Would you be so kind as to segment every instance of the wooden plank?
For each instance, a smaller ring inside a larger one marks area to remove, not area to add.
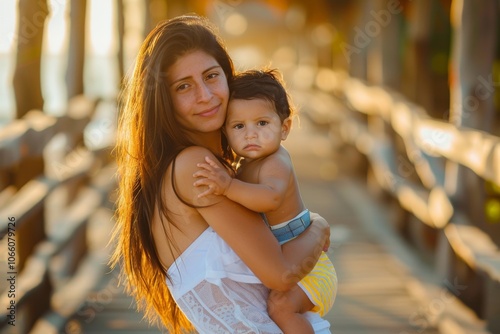
[[[89,172],[95,161],[91,155],[86,156],[82,156],[77,165],[60,171],[60,175],[55,175],[56,178],[39,177],[30,181],[16,193],[7,206],[0,208],[0,217],[16,217],[17,224],[22,225],[25,220],[34,212],[42,207],[45,200],[50,193],[57,187],[83,177]],[[8,224],[3,218],[0,222],[0,238],[4,237],[6,233]]]
[[[370,135],[366,126],[358,121],[348,117],[345,121],[345,130],[343,134],[344,139],[352,143],[363,153],[368,157],[375,176],[379,184],[399,201],[400,205],[408,211],[414,214],[419,220],[433,228],[441,228],[446,225],[453,214],[453,206],[441,187],[436,187],[430,190],[406,178],[405,175],[400,175],[399,168],[396,163],[396,154],[391,142],[387,141],[377,140]]]
[[[35,324],[30,333],[36,334],[38,333],[42,334],[59,333],[64,329],[70,317],[80,309],[88,294],[98,283],[105,271],[105,267],[101,264],[106,262],[109,256],[105,248],[100,251],[89,254],[78,267],[77,272],[72,276],[70,280],[56,290],[52,296],[50,310],[43,315]]]
[[[479,130],[467,128],[458,128],[448,123],[442,121],[427,119],[422,119],[417,123],[418,127],[414,131],[415,140],[423,150],[432,155],[440,155],[451,161],[458,163],[471,169],[477,174],[485,179],[490,180],[500,186],[500,137]]]
[[[16,188],[15,187],[11,185],[0,191],[0,209],[8,205],[10,201],[14,196],[16,192]]]
[[[0,133],[0,168],[5,168],[14,166],[27,154],[29,149],[27,144],[29,135],[32,130],[24,120],[16,120],[3,127]]]
[[[84,95],[78,95],[71,98],[68,103],[68,109],[66,115],[62,116],[60,122],[59,131],[67,134],[73,136],[77,136],[81,137],[85,128],[92,118],[96,109],[99,99],[92,99]]]
[[[77,201],[73,203],[62,217],[53,233],[44,241],[37,245],[32,256],[27,260],[25,268],[17,278],[16,297],[16,308],[20,311],[24,308],[32,308],[27,313],[27,323],[33,324],[38,317],[49,308],[48,304],[52,289],[47,287],[53,279],[55,283],[62,282],[61,273],[49,273],[49,267],[55,255],[63,253],[67,256],[69,247],[78,246],[75,242],[75,236],[84,226],[97,209],[104,201],[107,194],[105,190],[111,188],[110,184],[114,184],[115,180],[101,176],[93,187],[101,186],[103,190],[99,191],[95,188],[90,187],[80,193]],[[80,276],[73,276],[73,267],[76,269],[80,262],[80,258],[85,252],[78,250],[68,252],[78,254],[68,258],[69,262],[64,266],[62,275],[71,277],[77,281],[67,289],[78,291],[74,286],[82,286],[82,292],[86,295],[89,289],[85,290],[82,285]],[[1,296],[0,305],[4,306],[0,312],[0,323],[5,324],[9,319],[8,308],[10,301],[7,290]],[[92,279],[84,278],[87,282],[93,286],[103,272],[93,272]],[[39,303],[33,303],[32,295],[38,300],[40,292],[44,296]],[[103,169],[104,174],[109,173],[109,169]],[[92,273],[89,269],[82,272]],[[67,296],[68,290],[62,294]],[[98,261],[103,261],[102,255]],[[102,270],[102,265],[96,267]]]
[[[116,184],[116,179],[110,177],[110,173],[115,172],[114,165],[102,169],[91,179],[90,184],[79,192],[77,198],[65,212],[54,222],[53,231],[48,237],[49,240],[59,245],[60,249],[58,253],[63,253],[60,256],[65,258],[63,267],[65,271],[58,274],[61,276],[72,276],[73,272],[80,260],[85,254],[87,250],[87,240],[81,240],[81,246],[85,249],[80,249],[76,243],[79,237],[86,237],[86,233],[82,234],[78,231],[82,229],[87,230],[86,226],[89,220],[106,201],[111,190]]]
[[[54,250],[54,245],[45,242],[37,246],[33,255],[27,261],[24,269],[21,274],[16,275],[16,292],[16,326],[19,325],[21,329],[18,329],[20,333],[27,333],[29,329],[36,320],[49,306],[50,295],[52,290],[52,286],[48,274],[48,265]],[[14,320],[10,317],[9,306],[12,298],[9,298],[7,290],[0,297],[0,327],[7,325],[7,322]],[[19,318],[22,313],[22,323]],[[22,328],[25,328],[24,332]]]
[[[390,123],[395,132],[403,139],[405,146],[405,150],[409,159],[412,163],[415,170],[420,179],[426,188],[430,189],[436,186],[443,186],[444,182],[444,159],[441,157],[431,156],[426,153],[415,139],[418,135],[419,127],[415,125],[428,118],[427,114],[422,108],[402,99],[401,101],[395,103],[391,115]]]
[[[336,98],[330,94],[322,92],[315,92],[299,90],[294,90],[292,94],[293,98],[295,104],[301,106],[301,112],[314,122],[315,126],[330,125],[341,121],[350,110]]]
[[[33,157],[42,156],[44,148],[57,132],[58,122],[58,118],[46,114],[41,111],[36,110],[32,110],[27,113],[23,118],[27,124],[33,131],[30,132],[27,143],[28,147],[29,155]]]
[[[1,217],[15,217],[16,219],[16,228],[20,227],[26,219],[30,217],[30,215],[41,208],[44,200],[57,183],[55,181],[44,178],[40,178],[29,181],[21,190],[19,190],[11,200],[8,206],[3,207],[0,211]],[[7,234],[8,221],[4,218],[0,222],[0,238],[3,238]]]
[[[44,162],[43,151],[47,144],[55,134],[57,121],[55,117],[49,116],[37,110],[33,110],[24,115],[23,120],[29,126],[29,130],[26,134],[25,140],[21,148],[23,153],[19,160],[13,168],[14,180],[14,185],[19,188],[25,185],[30,180],[43,174],[45,165]],[[41,216],[39,220],[43,220],[43,216]]]
[[[446,236],[455,253],[467,263],[470,267],[487,273],[490,278],[495,281],[500,282],[500,251],[496,245],[487,234],[475,226],[459,224],[450,224],[445,229]]]
[[[495,183],[500,186],[500,138],[483,131],[471,128],[458,127],[450,123],[430,118],[425,110],[411,103],[407,99],[385,87],[370,86],[361,80],[353,78],[343,80],[341,91],[346,100],[353,110],[369,115],[379,116],[387,122],[392,123],[394,130],[408,141],[414,142],[418,148],[431,156],[441,156],[471,169],[480,176]],[[422,156],[421,164],[425,162],[427,171],[432,171],[436,179],[440,181],[443,176],[442,167],[433,162],[427,162],[426,156]],[[410,157],[413,153],[411,146],[407,150]]]

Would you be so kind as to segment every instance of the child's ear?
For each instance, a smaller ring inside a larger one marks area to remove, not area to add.
[[[282,123],[281,136],[281,140],[285,140],[290,132],[292,125],[292,119],[289,117],[287,117]]]

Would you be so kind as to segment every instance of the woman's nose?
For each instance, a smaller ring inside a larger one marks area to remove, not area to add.
[[[213,94],[209,87],[205,84],[203,83],[199,85],[197,91],[197,100],[200,102],[204,102],[210,100]]]

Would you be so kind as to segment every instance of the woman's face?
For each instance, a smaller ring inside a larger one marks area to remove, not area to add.
[[[189,131],[206,133],[220,130],[224,122],[229,94],[227,79],[223,70],[218,63],[213,57],[201,50],[197,50],[189,53],[181,57],[171,66],[167,72],[167,80],[174,107],[175,116],[177,120],[183,128]]]

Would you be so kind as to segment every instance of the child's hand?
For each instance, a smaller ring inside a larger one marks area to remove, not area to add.
[[[232,178],[225,169],[221,169],[217,164],[208,157],[205,158],[206,163],[201,163],[197,164],[197,167],[200,167],[200,170],[194,173],[192,177],[200,178],[192,184],[195,186],[208,186],[208,189],[202,193],[197,196],[200,198],[211,194],[218,195],[226,195],[227,192],[232,182]]]

